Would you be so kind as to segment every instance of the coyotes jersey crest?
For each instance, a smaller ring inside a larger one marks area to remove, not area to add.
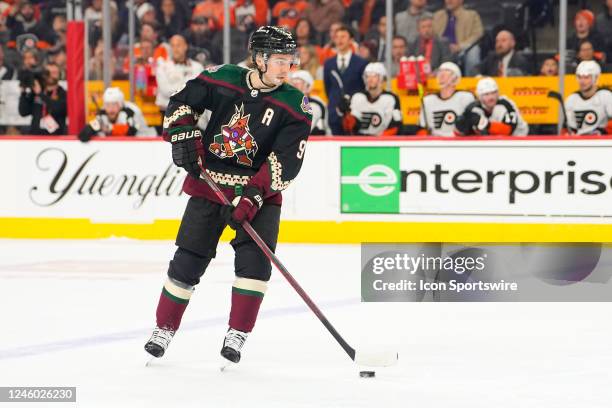
[[[239,109],[235,104],[235,112],[228,123],[221,127],[221,133],[214,136],[213,141],[209,146],[209,151],[222,159],[236,157],[237,163],[246,166],[251,167],[253,163],[253,159],[258,149],[257,143],[250,132],[249,125],[250,114],[244,115],[244,107],[243,103]]]

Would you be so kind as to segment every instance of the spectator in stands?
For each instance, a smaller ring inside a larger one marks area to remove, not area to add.
[[[385,0],[353,0],[347,10],[345,20],[349,26],[357,30],[358,35],[356,36],[360,39],[364,39],[371,29],[377,25],[381,17],[385,16]]]
[[[392,64],[390,73],[391,77],[396,77],[399,72],[400,62],[401,58],[407,55],[407,47],[408,45],[406,40],[403,36],[395,35],[392,41],[391,55],[392,53]]]
[[[575,59],[568,69],[569,72],[575,71],[580,62],[585,61],[593,61],[597,62],[600,66],[601,69],[604,65],[602,58],[603,54],[599,52],[595,52],[593,45],[590,41],[585,39],[581,41],[578,50],[578,52]]]
[[[16,78],[16,73],[13,67],[12,67],[5,63],[4,53],[4,49],[3,46],[0,46],[0,80],[12,80]]]
[[[223,27],[223,23],[224,9],[223,0],[204,0],[196,5],[193,10],[192,18],[199,17],[204,17],[210,20],[212,30],[219,30]]]
[[[67,113],[66,96],[66,92],[63,88],[59,86],[60,72],[59,68],[53,64],[47,64],[44,69],[41,75],[35,74],[30,84],[21,83],[22,91],[19,100],[19,114],[22,116],[32,115],[32,120],[28,133],[34,135],[61,135],[66,133],[65,125]]]
[[[593,13],[589,10],[581,10],[576,13],[574,20],[574,31],[567,41],[567,46],[568,50],[574,50],[577,55],[580,45],[583,40],[588,40],[592,45],[595,52],[605,53],[606,47],[605,41],[601,34],[596,30],[594,28],[595,19]]]
[[[160,6],[157,10],[156,20],[161,24],[161,38],[165,40],[170,39],[171,37],[184,31],[187,25],[187,16],[183,14],[182,8],[177,8],[175,0],[162,0]]]
[[[375,58],[376,46],[373,42],[367,40],[360,43],[357,52],[357,54],[369,62],[376,62]]]
[[[300,70],[304,70],[310,73],[312,77],[318,80],[323,79],[323,67],[320,65],[316,49],[313,45],[303,45],[298,48],[300,60]]]
[[[298,46],[309,45],[314,45],[316,41],[314,37],[315,33],[313,28],[309,20],[305,18],[301,18],[296,22],[295,29],[295,35]]]
[[[413,43],[415,41],[418,34],[418,23],[419,19],[426,10],[427,0],[410,0],[410,5],[406,10],[402,11],[395,15],[395,24],[396,34],[404,37],[409,43]]]
[[[335,49],[337,50],[337,55],[325,61],[324,68],[324,80],[325,90],[328,97],[329,126],[333,135],[339,135],[343,134],[341,120],[342,114],[336,109],[340,100],[355,93],[364,89],[363,74],[367,61],[352,52],[351,44],[353,40],[351,31],[345,26],[342,26],[336,30],[334,38]]]
[[[20,68],[18,72],[18,79],[23,83],[31,84],[31,79],[35,74],[40,72],[42,63],[43,63],[41,55],[36,48],[25,46],[22,48],[20,48],[21,52],[21,64]]]
[[[84,19],[89,21],[90,27],[90,37],[93,36],[102,37],[102,24],[103,12],[102,8],[103,4],[103,0],[92,0],[90,6],[85,9],[84,15]],[[118,26],[118,9],[115,1],[110,1],[111,25],[113,32],[115,31]],[[95,41],[97,41],[96,37]]]
[[[136,15],[140,24],[150,24],[156,27],[160,27],[158,23],[155,9],[151,3],[146,2],[137,7]]]
[[[57,15],[53,17],[52,24],[52,31],[54,35],[54,39],[52,40],[51,44],[53,44],[53,50],[65,49],[66,41],[66,37],[67,25],[66,16],[62,15]]]
[[[47,58],[49,62],[54,64],[58,66],[60,70],[60,80],[66,80],[66,54],[65,49],[61,48],[48,53]]]
[[[310,8],[306,11],[305,15],[309,20],[314,28],[318,36],[318,43],[322,45],[326,41],[325,37],[333,23],[341,22],[345,12],[345,8],[340,0],[313,0]],[[329,40],[334,41],[331,37]]]
[[[35,15],[35,11],[34,7],[30,1],[22,1],[15,4],[7,17],[7,21],[6,23],[11,33],[11,39],[15,40],[19,35],[31,32],[37,24],[38,22]]]
[[[379,20],[377,25],[370,31],[366,37],[366,40],[372,43],[375,47],[375,51],[373,57],[375,61],[385,61],[385,50],[386,46],[385,42],[386,38],[387,22],[386,16],[382,16]]]
[[[325,46],[320,49],[319,56],[320,63],[323,64],[328,59],[337,55],[337,51],[333,39],[337,30],[345,25],[340,22],[335,22],[330,25],[329,32],[329,36],[330,40]],[[351,52],[356,53],[358,49],[358,44],[353,39],[351,42]]]
[[[234,5],[230,8],[231,32],[230,36],[231,46],[231,52],[230,61],[233,63],[242,59],[248,54],[246,46],[252,32],[259,27],[267,24],[268,20],[269,9],[267,0],[237,0]]]
[[[469,75],[474,74],[480,61],[480,48],[478,44],[484,32],[483,26],[479,15],[477,11],[466,9],[463,5],[463,0],[445,0],[445,8],[437,11],[434,15],[433,20],[433,28],[436,35],[447,39],[452,55],[464,61],[464,74]]]
[[[139,38],[140,41],[149,41],[153,44],[154,48],[153,58],[155,62],[159,59],[167,60],[168,54],[168,45],[165,43],[158,43],[159,33],[158,27],[151,23],[142,23],[141,26]],[[135,52],[139,52],[138,49],[141,45],[138,43],[134,45],[136,49]]]
[[[542,63],[539,73],[542,76],[557,76],[559,72],[558,63],[556,59],[552,57],[550,57],[545,59]]]
[[[290,30],[295,29],[297,23],[304,15],[309,6],[308,2],[304,0],[282,0],[277,2],[272,11],[272,24],[274,25],[283,26]]]
[[[163,120],[170,96],[177,90],[181,88],[187,81],[192,79],[199,75],[203,70],[203,66],[194,60],[187,57],[188,45],[184,37],[180,35],[175,35],[170,40],[171,56],[168,60],[160,62],[157,66],[156,73],[156,77],[158,86],[156,99],[155,103],[159,108]],[[161,129],[157,129],[159,134],[161,134]]]
[[[82,142],[88,142],[94,136],[104,137],[113,136],[155,136],[155,130],[148,127],[141,110],[138,106],[133,103],[125,101],[123,93],[119,88],[113,87],[106,89],[103,95],[103,108],[96,113],[96,117],[85,126],[81,131],[78,136]]]
[[[516,44],[514,35],[510,31],[502,30],[497,34],[495,44],[495,50],[488,55],[481,63],[479,69],[480,73],[485,76],[495,76],[499,77],[520,76],[530,75],[529,62],[523,56],[516,52],[515,48]]]
[[[607,40],[606,48],[607,54],[612,53],[612,0],[605,0],[605,7],[603,11],[597,15],[596,22],[596,28],[599,33]]]
[[[214,63],[221,63],[222,61],[220,42],[216,40],[215,33],[211,30],[212,22],[206,17],[198,16],[192,18],[189,28],[182,34],[189,45],[189,56],[197,61],[204,66]]]
[[[450,61],[451,55],[448,43],[445,39],[435,36],[433,32],[433,17],[431,13],[426,12],[421,14],[418,20],[418,34],[413,42],[408,46],[407,53],[410,56],[423,56],[431,68],[432,74],[443,62]]]
[[[237,0],[230,10],[230,18],[232,27],[237,29],[250,35],[258,27],[268,24],[269,5],[267,0]]]
[[[97,43],[92,56],[89,61],[89,80],[102,80],[103,78],[104,66],[105,62],[104,57],[104,45],[102,40],[99,40]],[[117,66],[117,62],[115,57],[111,55],[111,60],[106,62],[109,66],[110,72],[114,72]]]

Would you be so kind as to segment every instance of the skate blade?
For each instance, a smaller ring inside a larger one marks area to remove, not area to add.
[[[233,367],[237,365],[237,364],[233,362],[222,357],[221,356],[220,367],[220,371],[222,372],[231,370]]]
[[[154,365],[154,361],[159,359],[147,353],[146,360],[144,365],[146,366],[144,367],[149,367]]]

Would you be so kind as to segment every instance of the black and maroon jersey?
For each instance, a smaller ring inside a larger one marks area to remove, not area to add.
[[[164,120],[164,137],[170,128],[188,125],[195,126],[199,117],[206,110],[210,111],[210,118],[202,137],[204,164],[207,172],[216,183],[225,190],[231,201],[238,186],[253,185],[262,191],[267,203],[281,204],[281,193],[298,174],[304,157],[306,142],[311,130],[312,111],[307,97],[291,85],[285,84],[269,90],[259,90],[252,87],[248,78],[249,70],[235,65],[221,65],[206,69],[197,77],[189,81],[171,97]],[[204,181],[188,176],[183,187],[187,194],[204,197],[220,202]]]

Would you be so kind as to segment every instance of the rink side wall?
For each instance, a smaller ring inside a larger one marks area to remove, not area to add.
[[[308,144],[302,172],[284,194],[280,241],[314,243],[401,242],[612,242],[612,137],[554,137],[504,138],[492,137],[453,139],[424,137],[360,138],[356,137],[312,137]],[[124,237],[139,239],[174,239],[187,198],[180,190],[185,172],[172,165],[168,144],[153,138],[111,138],[82,143],[71,137],[4,137],[0,138],[0,238],[65,238],[70,239]],[[221,239],[230,240],[233,234],[228,228]]]

